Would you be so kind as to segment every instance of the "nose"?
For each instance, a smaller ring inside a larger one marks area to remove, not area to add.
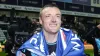
[[[53,15],[51,21],[55,23],[56,21],[56,19]]]

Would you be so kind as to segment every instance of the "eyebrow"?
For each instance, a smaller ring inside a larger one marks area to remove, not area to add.
[[[58,15],[62,15],[60,14],[55,14]]]

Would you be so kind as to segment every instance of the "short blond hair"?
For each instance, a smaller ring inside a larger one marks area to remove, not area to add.
[[[50,7],[55,7],[59,9],[60,10],[58,6],[54,3],[50,3],[52,4],[48,4],[46,5],[40,10],[39,17],[41,17],[42,12],[45,8]]]

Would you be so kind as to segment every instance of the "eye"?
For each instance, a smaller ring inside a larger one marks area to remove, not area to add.
[[[60,17],[58,14],[57,17]]]
[[[59,18],[62,16],[58,15],[56,16]]]
[[[46,17],[51,17],[48,15],[46,15]]]

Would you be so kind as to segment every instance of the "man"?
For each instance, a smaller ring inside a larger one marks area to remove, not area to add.
[[[99,42],[100,42],[99,38],[100,39],[100,24],[97,25],[95,27],[91,28],[91,30],[88,33],[86,33],[84,37],[85,37],[84,39],[89,43],[93,45],[93,48],[94,48],[94,56],[100,56],[100,55],[98,51],[99,51]],[[99,40],[99,41],[98,41]]]
[[[42,31],[34,35],[24,44],[19,48],[16,55],[19,56],[25,55],[28,56],[83,56],[84,54],[84,46],[83,44],[77,36],[78,35],[73,34],[71,30],[69,29],[65,29],[60,27],[61,25],[61,13],[59,8],[54,4],[49,4],[45,6],[44,6],[42,10],[41,9],[40,14],[39,21],[42,26]]]

